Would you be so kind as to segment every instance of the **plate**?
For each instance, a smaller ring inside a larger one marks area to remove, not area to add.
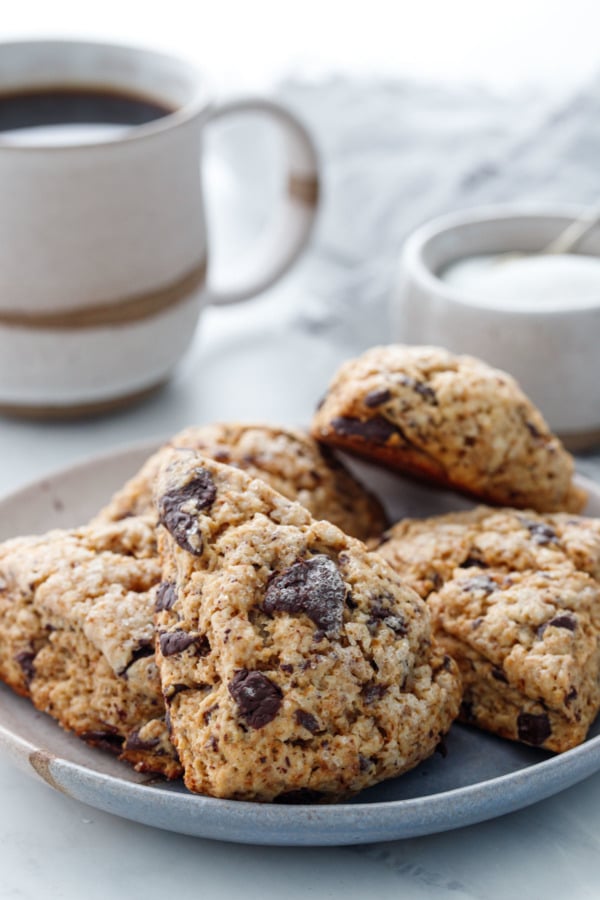
[[[142,775],[63,731],[50,719],[2,685],[0,689],[0,748],[24,770],[74,798],[92,806],[141,823],[200,837],[265,845],[336,845],[366,843],[406,838],[457,828],[513,811],[559,792],[600,769],[600,720],[595,722],[585,743],[559,756],[507,741],[456,723],[446,740],[448,753],[444,759],[438,753],[409,773],[366,790],[350,803],[324,805],[271,805],[215,799],[188,793],[181,782],[169,783]],[[143,445],[98,458],[55,474],[0,500],[0,540],[17,535],[76,525],[88,519],[156,447]],[[389,502],[391,516],[432,514],[470,506],[467,501],[452,494],[427,488],[369,467],[352,463],[364,480]],[[587,514],[600,516],[600,488],[590,481],[578,479],[591,494]]]

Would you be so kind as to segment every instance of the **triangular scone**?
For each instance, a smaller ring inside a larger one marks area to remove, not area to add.
[[[172,447],[197,449],[206,457],[243,469],[253,477],[261,478],[283,495],[304,505],[315,518],[331,521],[347,533],[360,539],[378,538],[387,525],[384,511],[376,498],[366,490],[331,452],[300,430],[263,424],[217,423],[187,428],[175,436],[146,462],[142,469],[119,490],[94,521],[116,521],[132,515],[144,515],[154,512],[152,497],[153,485],[164,456]]]
[[[161,578],[152,520],[132,518],[120,523],[68,531],[53,531],[40,537],[17,538],[0,545],[0,678],[21,694],[30,698],[36,707],[91,744],[110,750],[142,771],[160,772],[170,777],[178,776],[181,770],[165,724],[165,710],[154,658],[153,589]]]
[[[361,356],[342,364],[312,421],[313,437],[331,446],[357,454],[395,469],[456,489],[495,505],[535,509],[541,512],[564,511],[580,512],[586,501],[585,492],[573,483],[574,461],[511,376],[472,357],[454,355],[441,348],[398,345],[374,347]]]
[[[164,580],[157,593],[157,660],[170,719],[171,737],[179,753],[188,789],[220,797],[253,800],[336,799],[406,771],[431,754],[457,713],[461,694],[454,662],[431,647],[429,620],[425,605],[378,556],[328,522],[313,520],[307,510],[241,471],[204,458],[192,451],[173,451],[166,457],[155,487]]]
[[[378,551],[427,602],[432,615],[435,637],[460,665],[464,686],[463,719],[505,737],[557,751],[568,750],[582,741],[600,709],[600,521],[562,513],[542,516],[534,513],[481,507],[475,510],[422,520],[406,520],[390,529]]]

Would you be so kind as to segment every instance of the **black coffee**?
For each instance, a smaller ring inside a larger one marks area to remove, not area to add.
[[[106,88],[71,87],[45,87],[19,91],[0,93],[0,132],[15,132],[32,129],[32,135],[39,130],[40,134],[49,129],[56,135],[64,133],[67,138],[69,130],[85,140],[86,126],[95,126],[88,129],[94,135],[105,130],[109,133],[154,121],[171,113],[173,109],[153,98]]]

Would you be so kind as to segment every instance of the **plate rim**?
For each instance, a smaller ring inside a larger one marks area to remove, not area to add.
[[[554,795],[600,770],[600,735],[594,736],[571,750],[491,778],[443,791],[403,799],[353,803],[283,805],[221,799],[185,792],[155,790],[151,783],[126,779],[62,757],[24,737],[0,721],[0,747],[13,763],[26,759],[30,765],[20,767],[28,774],[46,781],[51,786],[86,804],[137,822],[197,837],[268,846],[307,846],[348,845],[409,838],[455,829],[513,812]],[[0,507],[65,477],[77,476],[97,464],[109,466],[125,457],[153,453],[163,442],[142,439],[56,469],[0,496]],[[169,824],[168,815],[152,819],[147,813],[158,799],[160,808],[186,814],[186,820]],[[600,498],[600,488],[592,479],[576,474],[577,482]],[[116,809],[115,800],[119,797],[137,801],[139,808]],[[256,814],[259,809],[267,823],[264,832],[257,828]],[[33,766],[32,759],[37,756],[45,757],[45,766]],[[14,693],[3,684],[9,698]],[[247,834],[250,821],[253,825],[252,834]],[[45,715],[31,707],[33,714]]]

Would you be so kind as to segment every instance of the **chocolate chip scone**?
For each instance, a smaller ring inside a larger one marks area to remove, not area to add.
[[[41,537],[18,538],[0,545],[0,678],[19,693],[30,698],[38,709],[53,716],[64,728],[74,732],[89,743],[112,751],[142,771],[160,772],[171,778],[179,775],[181,770],[165,724],[165,710],[154,655],[154,588],[160,580],[153,521],[132,518],[120,523],[68,531],[53,531]]]
[[[379,503],[330,452],[301,431],[272,426],[234,423],[219,423],[189,428],[172,438],[166,446],[151,457],[142,468],[111,500],[94,521],[117,521],[131,515],[143,515],[154,512],[152,497],[153,485],[163,459],[173,447],[198,449],[206,457],[244,469],[252,476],[261,478],[281,494],[304,505],[316,519],[328,519],[348,534],[363,540],[379,536],[386,526],[385,514]]]
[[[312,435],[319,441],[468,494],[493,504],[544,511],[580,511],[586,503],[585,493],[573,483],[574,464],[571,457],[511,376],[469,356],[456,356],[440,348],[393,345],[373,348],[358,358],[346,362],[337,372],[313,420]]]
[[[508,738],[557,751],[564,751],[583,741],[600,708],[600,521],[565,514],[541,515],[509,509],[498,510],[483,507],[472,511],[399,523],[388,532],[379,552],[392,566],[427,602],[433,619],[435,637],[460,666],[464,687],[461,719]]]
[[[218,464],[192,451],[173,451],[165,458],[155,486],[165,578],[157,594],[157,658],[174,741],[181,759],[188,789],[220,797],[261,801],[339,799],[386,778],[397,776],[431,754],[457,714],[461,692],[454,663],[431,645],[429,620],[424,602],[400,580],[381,558],[328,522],[313,520],[308,511],[240,470]]]

